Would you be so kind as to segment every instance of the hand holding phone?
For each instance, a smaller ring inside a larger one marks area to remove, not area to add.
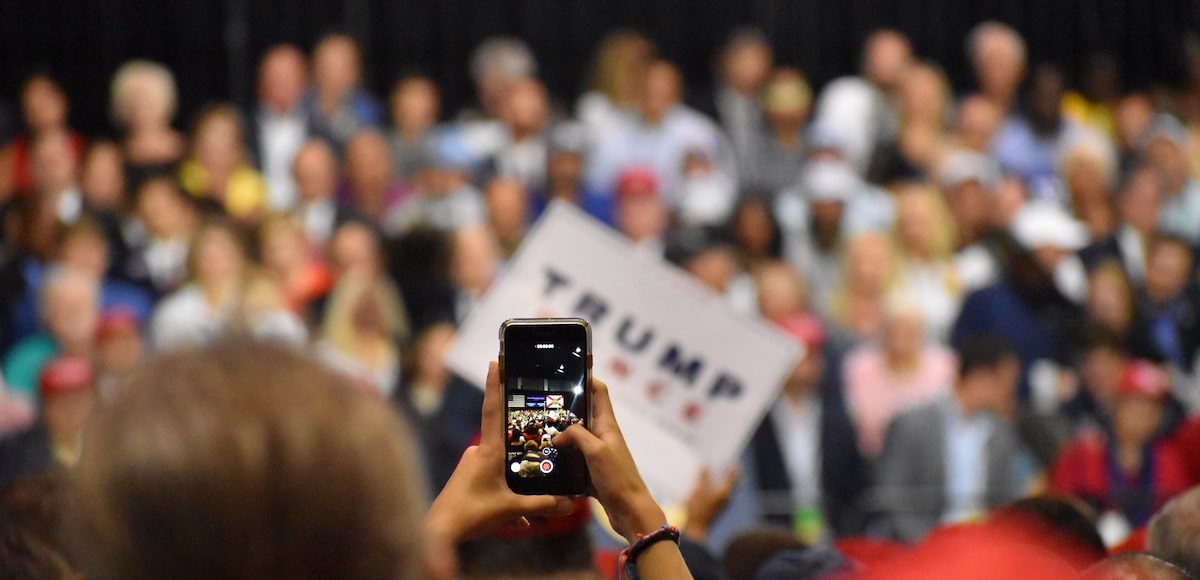
[[[555,442],[558,436],[572,426],[581,425],[586,428],[591,416],[589,385],[591,364],[590,329],[583,319],[509,319],[500,328],[500,362],[505,403],[504,428],[506,447],[505,475],[509,488],[518,494],[584,496],[590,487],[587,462],[578,449],[562,447]]]

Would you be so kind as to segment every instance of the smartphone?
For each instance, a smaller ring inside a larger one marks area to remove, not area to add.
[[[574,448],[559,448],[554,445],[555,436],[576,423],[588,427],[591,416],[590,380],[591,370],[591,333],[587,321],[576,318],[542,318],[538,319],[510,319],[501,324],[499,365],[505,400],[504,423],[506,446],[505,474],[509,488],[518,494],[578,496],[586,495],[589,485],[587,465],[581,452]]]

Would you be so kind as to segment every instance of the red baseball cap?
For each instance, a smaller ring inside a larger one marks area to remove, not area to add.
[[[102,313],[97,324],[96,332],[97,340],[101,341],[119,335],[138,334],[139,322],[138,317],[132,310],[122,307],[118,307]]]
[[[658,179],[655,173],[649,169],[643,168],[633,168],[625,171],[621,174],[617,182],[616,191],[618,199],[629,198],[657,198],[659,194],[659,186]]]
[[[824,326],[818,317],[811,314],[805,313],[790,316],[779,322],[778,327],[798,343],[804,345],[808,352],[818,352],[823,346],[826,336]]]
[[[1117,394],[1121,395],[1141,397],[1161,402],[1168,396],[1171,386],[1171,379],[1167,372],[1151,361],[1142,359],[1137,359],[1126,364],[1122,371],[1118,384]]]
[[[41,372],[39,382],[40,391],[43,397],[91,389],[94,379],[94,374],[91,362],[86,358],[74,356],[64,355],[50,361]]]

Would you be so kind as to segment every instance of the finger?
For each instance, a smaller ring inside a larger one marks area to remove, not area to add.
[[[585,458],[591,458],[602,451],[604,444],[598,437],[580,425],[572,425],[555,437],[554,444],[557,447],[574,447],[579,449],[584,454]]]
[[[481,430],[480,437],[480,445],[487,447],[498,446],[503,447],[502,411],[502,403],[503,395],[500,383],[498,364],[493,360],[489,365],[482,408]]]
[[[607,384],[598,378],[592,377],[591,381],[592,415],[593,424],[597,427],[603,429],[617,429],[617,424],[613,410]]]
[[[574,503],[568,498],[560,496],[516,496],[517,500],[513,504],[513,509],[524,516],[560,517],[571,514],[574,509]]]

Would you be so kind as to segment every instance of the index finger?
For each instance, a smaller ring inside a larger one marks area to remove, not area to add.
[[[502,432],[501,421],[503,393],[501,388],[498,365],[496,361],[491,361],[489,365],[482,408],[480,446],[486,449],[496,446],[502,446]]]
[[[607,383],[593,376],[591,380],[591,386],[592,424],[589,428],[593,430],[611,430],[619,433],[619,429],[612,406]]]

